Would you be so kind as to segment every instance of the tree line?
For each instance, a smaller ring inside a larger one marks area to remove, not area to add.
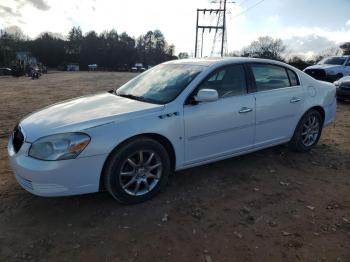
[[[175,47],[167,42],[164,36],[160,30],[148,31],[147,33],[136,38],[130,36],[124,32],[120,34],[113,30],[103,32],[98,35],[94,30],[83,34],[81,27],[73,27],[70,31],[66,39],[47,32],[40,35],[34,39],[30,39],[21,33],[10,33],[0,30],[0,66],[10,66],[15,59],[16,52],[21,51],[28,51],[42,63],[49,67],[65,69],[66,65],[72,63],[78,63],[81,69],[87,69],[89,64],[98,64],[99,67],[108,70],[124,70],[130,67],[136,63],[142,63],[146,66],[152,66],[168,60],[177,59],[189,58],[189,54],[185,52],[180,52],[177,57],[174,54]],[[260,37],[238,52],[230,52],[226,56],[237,56],[263,58],[284,61],[300,69],[302,69],[319,61],[324,57],[336,55],[350,55],[350,42],[345,43],[336,48],[329,48],[317,54],[310,58],[306,58],[300,55],[286,54],[286,46],[281,39],[275,39],[269,36]]]
[[[231,52],[228,56],[238,56],[260,58],[270,59],[282,61],[287,63],[302,70],[308,66],[312,65],[318,62],[324,58],[329,56],[350,55],[350,42],[346,42],[342,44],[338,47],[331,47],[324,50],[318,53],[311,57],[307,58],[305,56],[292,54],[286,54],[287,47],[280,38],[275,39],[269,36],[263,36],[265,37],[260,37],[249,45],[241,50],[240,52]]]
[[[174,45],[168,44],[163,34],[160,30],[149,31],[135,39],[124,32],[119,34],[114,30],[106,31],[98,35],[94,30],[83,34],[81,27],[72,27],[66,40],[49,32],[43,33],[36,38],[32,40],[20,33],[11,34],[5,31],[0,31],[0,66],[9,66],[16,58],[16,52],[23,51],[28,51],[42,63],[48,67],[63,68],[70,63],[78,63],[81,69],[87,69],[89,64],[97,64],[101,67],[107,70],[117,70],[121,68],[129,67],[137,62],[146,65],[155,65],[165,61],[178,58],[174,54]]]

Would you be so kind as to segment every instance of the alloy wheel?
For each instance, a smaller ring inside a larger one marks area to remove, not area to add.
[[[317,141],[320,131],[320,123],[318,118],[314,115],[310,115],[304,123],[301,135],[303,145],[307,147],[311,146]]]
[[[141,196],[146,194],[154,189],[160,180],[162,173],[162,162],[160,157],[155,151],[149,150],[140,150],[133,153],[126,158],[121,166],[119,175],[120,183],[124,191],[128,194],[134,196]]]

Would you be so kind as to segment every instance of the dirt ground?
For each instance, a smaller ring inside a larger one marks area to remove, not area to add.
[[[19,120],[31,111],[64,99],[114,88],[133,77],[133,73],[108,73],[86,72],[57,73],[53,72],[36,81],[25,78],[0,77],[0,261],[212,261],[350,261],[350,103],[342,103],[338,105],[336,122],[325,130],[318,145],[312,152],[304,154],[291,152],[287,147],[281,146],[176,173],[170,180],[167,190],[148,202],[132,206],[119,205],[106,193],[60,198],[44,198],[31,195],[17,184],[8,163],[6,148],[8,134]]]

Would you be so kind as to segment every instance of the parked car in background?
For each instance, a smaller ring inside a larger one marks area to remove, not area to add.
[[[130,71],[130,68],[128,64],[122,64],[118,65],[115,69],[116,71],[121,72],[126,72]]]
[[[47,67],[45,66],[41,66],[40,70],[42,74],[47,74],[48,72]]]
[[[98,69],[98,65],[96,64],[90,64],[88,65],[89,71],[96,71]]]
[[[8,144],[9,158],[17,180],[22,187],[34,194],[44,196],[60,196],[90,193],[105,189],[116,199],[125,203],[135,203],[147,200],[165,187],[171,172],[205,164],[281,144],[288,143],[293,150],[303,152],[311,150],[317,143],[321,135],[322,129],[333,121],[336,113],[336,90],[333,84],[316,80],[299,70],[284,63],[270,60],[245,58],[177,60],[158,65],[132,79],[117,90],[73,99],[47,107],[26,117],[15,127]]]
[[[9,68],[0,68],[0,76],[3,76],[12,75],[12,70]]]
[[[70,63],[72,64],[68,64],[66,67],[68,72],[69,71],[80,71],[80,69],[79,64],[75,63]]]
[[[131,69],[132,72],[144,72],[146,69],[143,65],[142,63],[136,63]]]
[[[333,82],[343,77],[344,76],[350,75],[350,56],[334,56],[332,57],[328,57],[323,59],[315,65],[311,66],[308,67],[304,69],[304,72],[318,80],[328,81]]]
[[[336,89],[337,98],[339,101],[350,100],[350,76],[346,76],[334,82]]]

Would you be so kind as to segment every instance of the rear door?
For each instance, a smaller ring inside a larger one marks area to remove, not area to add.
[[[296,126],[303,112],[303,107],[305,95],[302,87],[296,73],[288,68],[272,64],[267,64],[257,63],[255,64],[250,64],[251,72],[254,79],[256,91],[255,95],[256,103],[256,122],[255,147],[262,147],[288,141],[292,136]]]

